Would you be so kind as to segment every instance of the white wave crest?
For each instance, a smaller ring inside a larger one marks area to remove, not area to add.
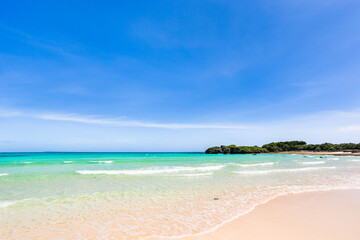
[[[266,163],[262,163],[246,164],[236,164],[236,166],[245,167],[261,166],[269,166],[274,165],[274,162],[270,162]]]
[[[64,163],[72,163],[74,161],[64,161]]]
[[[206,173],[196,173],[190,174],[192,173],[188,174],[181,174],[175,175],[173,176],[188,177],[193,177],[208,176],[213,175],[213,172],[208,172]]]
[[[7,201],[3,202],[0,202],[0,208],[4,208],[15,204],[19,201]]]
[[[300,164],[307,165],[313,165],[324,164],[327,162],[323,161],[315,161],[311,162],[299,162]]]
[[[27,164],[31,164],[33,162],[22,162],[20,163]]]
[[[280,169],[268,170],[250,171],[236,171],[232,173],[247,175],[252,175],[265,174],[279,172],[295,172],[306,171],[319,170],[330,169],[334,169],[337,167],[307,167],[309,168],[304,168],[286,169]]]
[[[33,200],[30,198],[26,198],[28,199],[16,200],[12,201],[8,201],[0,202],[0,208],[5,208],[11,206],[15,204],[24,202],[29,200]]]
[[[114,161],[91,161],[89,162],[100,163],[104,163],[109,164],[107,163],[111,163]]]
[[[4,176],[9,175],[8,173],[0,173],[0,176]]]
[[[339,158],[328,158],[328,160],[339,160]]]
[[[76,171],[77,173],[82,174],[103,174],[116,175],[120,174],[127,175],[149,175],[167,173],[191,172],[197,171],[202,172],[216,171],[224,167],[224,165],[220,165],[216,166],[194,167],[177,167],[155,168],[142,169],[130,170],[84,170]]]

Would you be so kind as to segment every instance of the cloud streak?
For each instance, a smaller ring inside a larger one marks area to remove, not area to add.
[[[295,129],[312,130],[326,129],[340,133],[351,132],[356,132],[360,131],[360,125],[356,123],[360,121],[360,110],[348,111],[334,111],[320,112],[307,115],[294,116],[286,119],[280,119],[276,121],[266,122],[261,122],[257,124],[251,124],[201,123],[162,123],[132,120],[127,120],[126,117],[108,118],[101,117],[94,115],[86,115],[70,113],[38,112],[31,112],[16,110],[0,110],[0,118],[24,117],[42,120],[53,121],[72,122],[77,123],[112,126],[123,127],[161,128],[164,129],[227,129],[250,130],[272,130],[281,131],[285,129],[290,130],[288,129],[297,130]]]
[[[307,115],[296,115],[271,121],[265,119],[260,122],[255,122],[248,124],[202,123],[161,123],[142,121],[130,121],[126,117],[108,118],[92,115],[87,115],[21,110],[15,110],[5,111],[0,109],[0,127],[1,131],[0,146],[0,151],[117,151],[202,151],[208,147],[223,144],[252,145],[261,145],[272,141],[301,140],[312,143],[332,142],[336,143],[349,142],[359,142],[360,120],[360,110],[346,111],[332,111],[312,113]]]
[[[345,126],[339,127],[339,131],[342,132],[359,132],[360,130],[360,125],[347,125],[349,126]]]
[[[177,129],[251,129],[255,127],[253,126],[242,124],[224,124],[202,123],[160,123],[137,121],[127,121],[122,119],[125,117],[115,118],[101,118],[96,116],[90,115],[71,114],[57,113],[29,113],[18,111],[0,111],[0,117],[27,117],[44,120],[72,122],[90,124],[105,125],[123,127],[135,127],[154,128]]]

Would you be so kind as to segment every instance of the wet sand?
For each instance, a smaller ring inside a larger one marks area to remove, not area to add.
[[[336,190],[324,192],[316,192],[297,194],[279,197],[257,207],[250,213],[223,225],[215,231],[197,236],[179,238],[183,240],[219,240],[227,239],[262,240],[266,239],[271,240],[286,240],[290,239],[295,240],[311,239],[322,240],[345,240],[360,239],[360,190]]]
[[[323,152],[307,151],[286,151],[284,152],[278,152],[264,153],[267,154],[290,154],[307,155],[322,155],[339,156],[360,156],[360,152],[345,152],[341,151],[335,152],[327,152],[321,151]]]

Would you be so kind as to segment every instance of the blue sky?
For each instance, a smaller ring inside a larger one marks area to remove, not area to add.
[[[360,142],[360,27],[360,2],[351,0],[235,1],[193,1],[1,1],[0,6],[0,151],[201,151],[210,146],[223,144],[260,145],[269,141],[297,139],[315,143],[327,141],[336,142]]]

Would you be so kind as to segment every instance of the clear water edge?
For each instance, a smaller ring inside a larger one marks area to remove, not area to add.
[[[4,227],[0,229],[0,233],[8,234],[9,239],[22,239],[31,238],[32,225],[18,231],[16,226],[29,225],[23,215],[32,207],[38,208],[33,213],[35,223],[40,225],[45,221],[53,222],[53,227],[70,219],[63,218],[63,222],[59,221],[64,215],[73,213],[66,208],[73,208],[75,221],[85,216],[92,220],[91,211],[100,212],[97,208],[104,209],[100,214],[110,215],[109,222],[120,222],[116,226],[124,232],[121,239],[142,239],[155,236],[161,238],[176,238],[188,235],[196,235],[215,230],[221,225],[249,212],[258,205],[284,194],[311,191],[360,188],[360,164],[357,157],[327,157],[295,155],[207,155],[198,153],[49,153],[13,154],[0,154],[0,174],[9,173],[0,177],[0,204],[18,201],[14,204],[4,205],[0,210],[0,221]],[[154,229],[154,225],[160,225],[167,221],[156,219],[156,214],[172,219],[180,219],[170,223],[180,227],[180,231],[175,231],[172,225]],[[106,239],[107,229],[97,237]],[[303,165],[302,163],[325,162],[314,165]],[[97,227],[102,223],[94,221],[93,226]],[[144,233],[145,228],[153,228],[152,231]],[[57,217],[53,218],[48,214],[49,210]],[[118,205],[128,206],[130,210],[119,207]],[[111,215],[115,208],[119,215]],[[213,197],[220,197],[219,201],[213,201]],[[89,171],[90,174],[81,174],[81,171]],[[151,220],[153,224],[148,224],[144,219]],[[5,233],[14,226],[11,234]],[[149,208],[137,209],[145,205]],[[131,228],[126,228],[127,222]],[[77,208],[84,208],[79,212]],[[156,211],[150,210],[157,207]],[[132,231],[128,236],[127,231]],[[81,224],[73,227],[81,227]],[[126,211],[130,211],[127,216]]]

